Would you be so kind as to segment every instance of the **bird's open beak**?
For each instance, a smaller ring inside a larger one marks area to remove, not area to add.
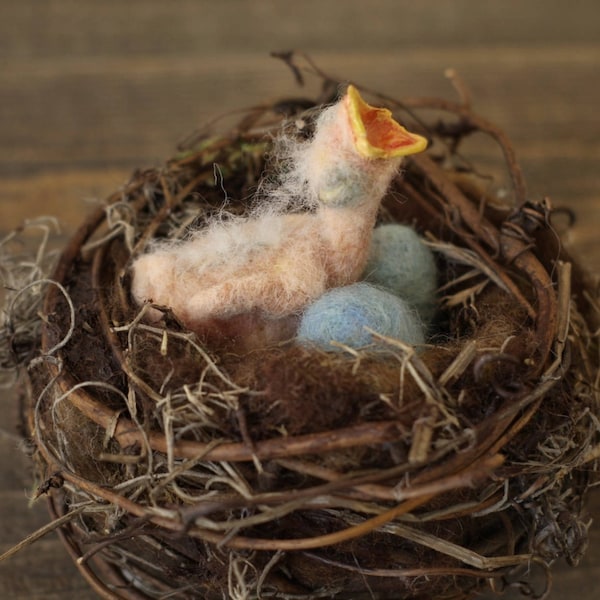
[[[426,138],[409,132],[394,119],[390,110],[371,106],[363,100],[358,91],[353,85],[349,85],[345,98],[348,113],[357,151],[366,158],[392,158],[422,152],[427,146]]]

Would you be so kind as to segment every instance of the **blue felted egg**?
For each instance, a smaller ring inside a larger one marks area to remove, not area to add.
[[[364,282],[361,282],[347,286],[331,289],[307,308],[302,318],[298,332],[299,341],[313,343],[327,350],[339,349],[330,342],[335,341],[354,348],[364,347],[377,341],[365,327],[369,328],[385,336],[401,340],[409,344],[424,344],[424,328],[416,311],[404,300],[387,291]]]
[[[368,282],[386,289],[403,298],[410,304],[416,308],[425,323],[429,323],[435,313],[437,281],[437,270],[433,254],[413,228],[398,224],[387,224],[374,228],[369,257],[362,279]]]

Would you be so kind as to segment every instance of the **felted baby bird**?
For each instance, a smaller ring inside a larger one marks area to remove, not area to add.
[[[358,280],[365,269],[378,208],[405,155],[422,151],[427,143],[425,138],[409,132],[394,120],[389,110],[370,106],[364,101],[355,87],[350,85],[341,100],[323,110],[316,121],[314,135],[294,148],[290,167],[282,177],[282,185],[299,197],[299,205],[312,207],[309,211],[292,213],[268,208],[268,198],[259,212],[246,218],[215,222],[183,241],[158,247],[139,257],[132,264],[132,294],[137,304],[148,302],[167,307],[190,329],[203,333],[216,323],[222,327],[230,321],[237,330],[239,323],[255,322],[257,328],[268,329],[270,324],[288,323],[328,289],[350,284]],[[289,328],[282,326],[280,331],[290,334]],[[160,313],[151,311],[151,317],[158,318]]]

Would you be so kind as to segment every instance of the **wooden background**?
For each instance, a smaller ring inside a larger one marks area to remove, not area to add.
[[[227,110],[299,92],[289,72],[277,61],[269,58],[269,51],[296,48],[308,51],[323,69],[400,97],[432,94],[455,97],[442,72],[454,66],[469,84],[477,111],[506,129],[514,142],[534,198],[549,195],[555,204],[575,209],[579,220],[564,239],[593,273],[600,276],[600,5],[597,0],[569,1],[537,0],[412,0],[310,0],[291,2],[271,0],[203,2],[190,0],[47,0],[1,1],[0,12],[0,235],[29,217],[50,213],[63,219],[66,236],[90,208],[124,182],[133,168],[158,165],[172,154],[176,142],[212,116]],[[94,598],[53,534],[0,566],[0,599],[84,600]],[[48,520],[43,503],[27,508],[31,485],[29,469],[14,432],[15,412],[10,393],[0,392],[0,553]],[[577,570],[559,564],[550,599],[559,600],[576,593],[579,600],[600,598],[600,525],[592,529],[589,553]],[[591,515],[600,516],[600,500],[596,494],[591,501]]]

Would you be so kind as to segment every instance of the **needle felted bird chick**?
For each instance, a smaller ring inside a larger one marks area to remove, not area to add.
[[[353,283],[360,278],[368,258],[371,237],[379,205],[404,156],[424,150],[426,139],[409,132],[394,120],[389,110],[370,106],[361,97],[357,89],[351,84],[340,101],[322,111],[317,120],[313,138],[297,143],[291,151],[288,169],[281,176],[282,190],[272,190],[274,200],[280,194],[294,196],[300,205],[311,207],[310,211],[289,213],[269,206],[268,197],[256,212],[247,217],[214,222],[185,241],[158,247],[136,259],[132,266],[132,295],[138,304],[149,302],[168,307],[190,329],[205,333],[215,322],[224,327],[229,321],[237,332],[254,322],[257,330],[265,331],[279,329],[290,335],[289,324],[328,289]]]

